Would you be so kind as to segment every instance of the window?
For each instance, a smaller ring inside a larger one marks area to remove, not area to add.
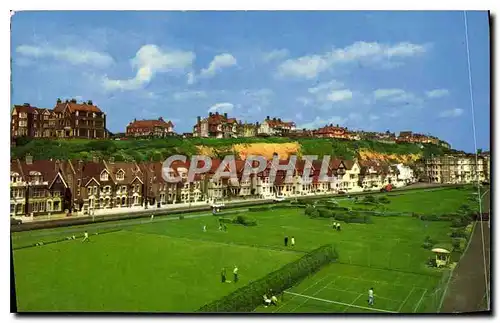
[[[105,170],[102,174],[101,172],[101,180],[103,181],[107,181],[108,179],[108,174]]]
[[[124,193],[128,192],[127,191],[127,186],[122,186],[121,188],[121,192]]]
[[[96,186],[93,187],[94,195],[97,195],[98,191],[98,187]]]
[[[119,170],[116,176],[116,179],[119,180],[124,180],[124,172],[121,170]]]

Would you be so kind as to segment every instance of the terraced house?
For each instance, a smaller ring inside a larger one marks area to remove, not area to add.
[[[28,155],[23,162],[19,159],[11,161],[10,183],[11,197],[11,204],[10,211],[11,215],[30,215],[34,216],[52,213],[61,213],[66,210],[70,210],[72,206],[72,198],[70,188],[66,181],[62,168],[62,161],[42,160],[35,161]]]

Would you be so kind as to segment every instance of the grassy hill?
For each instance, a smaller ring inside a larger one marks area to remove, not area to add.
[[[246,138],[230,139],[196,138],[185,139],[174,137],[165,139],[131,140],[90,140],[80,139],[58,140],[37,139],[29,140],[18,140],[17,145],[11,149],[11,158],[22,158],[29,153],[36,159],[74,159],[91,160],[93,155],[107,159],[113,156],[116,161],[145,161],[149,160],[160,161],[173,154],[180,154],[189,156],[197,154],[207,154],[213,157],[221,158],[229,154],[234,154],[242,158],[250,154],[258,154],[270,157],[275,152],[285,158],[293,153],[300,156],[307,155],[318,155],[320,159],[325,155],[335,156],[339,158],[350,159],[356,157],[362,159],[376,158],[391,161],[410,163],[422,157],[433,155],[438,156],[451,151],[443,147],[432,145],[398,144],[389,144],[372,141],[351,141],[330,139],[308,138],[299,139],[281,138]]]

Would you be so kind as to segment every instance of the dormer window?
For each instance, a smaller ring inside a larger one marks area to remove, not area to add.
[[[108,181],[108,173],[105,171],[104,170],[101,174],[101,181]]]
[[[123,170],[119,170],[116,175],[116,179],[122,181],[120,180],[124,180],[124,172]]]

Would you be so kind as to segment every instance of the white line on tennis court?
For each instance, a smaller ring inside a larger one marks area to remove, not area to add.
[[[354,277],[348,276],[337,276],[337,277],[346,279],[350,279],[362,281],[371,283],[372,284],[384,284],[391,285],[397,287],[402,287],[406,288],[410,287],[406,285],[396,284],[389,282],[384,281],[368,280]],[[425,288],[415,286],[411,286],[417,289],[421,289],[424,290]]]
[[[409,298],[413,291],[414,291],[415,287],[413,287],[407,296],[401,304],[399,308],[398,307],[398,312],[400,311]]]
[[[332,290],[336,291],[345,292],[353,294],[358,294],[358,292],[357,291],[347,290],[340,289],[332,287],[329,287],[328,290]],[[384,297],[382,297],[377,294],[377,298],[388,300],[394,302],[399,302],[396,300]]]
[[[428,291],[426,288],[422,295],[419,301],[415,307],[413,313],[415,313],[420,305],[421,301],[423,300],[424,296],[427,292]]]
[[[346,303],[328,300],[314,297],[306,295],[297,294],[292,292],[288,292],[287,291],[283,292],[285,293],[298,296],[305,297],[316,300],[331,303],[347,306],[355,307],[357,308],[375,311],[390,313],[396,313],[398,312],[374,308],[367,307],[355,305],[348,304]]]
[[[350,306],[354,306],[352,305],[364,294],[359,294],[356,299],[354,299],[353,303],[352,301],[350,305],[345,307],[346,308],[342,311],[343,313],[348,309],[349,309]]]
[[[332,281],[323,287],[316,291],[313,295],[314,296],[318,294],[319,292],[323,290],[331,284],[335,282],[338,279],[334,279],[336,280]],[[301,307],[303,305],[309,300],[307,299],[302,303],[293,308],[290,312],[291,313],[295,312],[296,309]]]
[[[332,274],[329,274],[324,277],[320,279],[313,284],[308,287],[301,292],[304,292],[310,289],[322,281],[323,281],[328,278],[332,276]],[[288,302],[283,302],[273,313],[277,312],[287,303],[295,298],[297,296],[293,296]]]

